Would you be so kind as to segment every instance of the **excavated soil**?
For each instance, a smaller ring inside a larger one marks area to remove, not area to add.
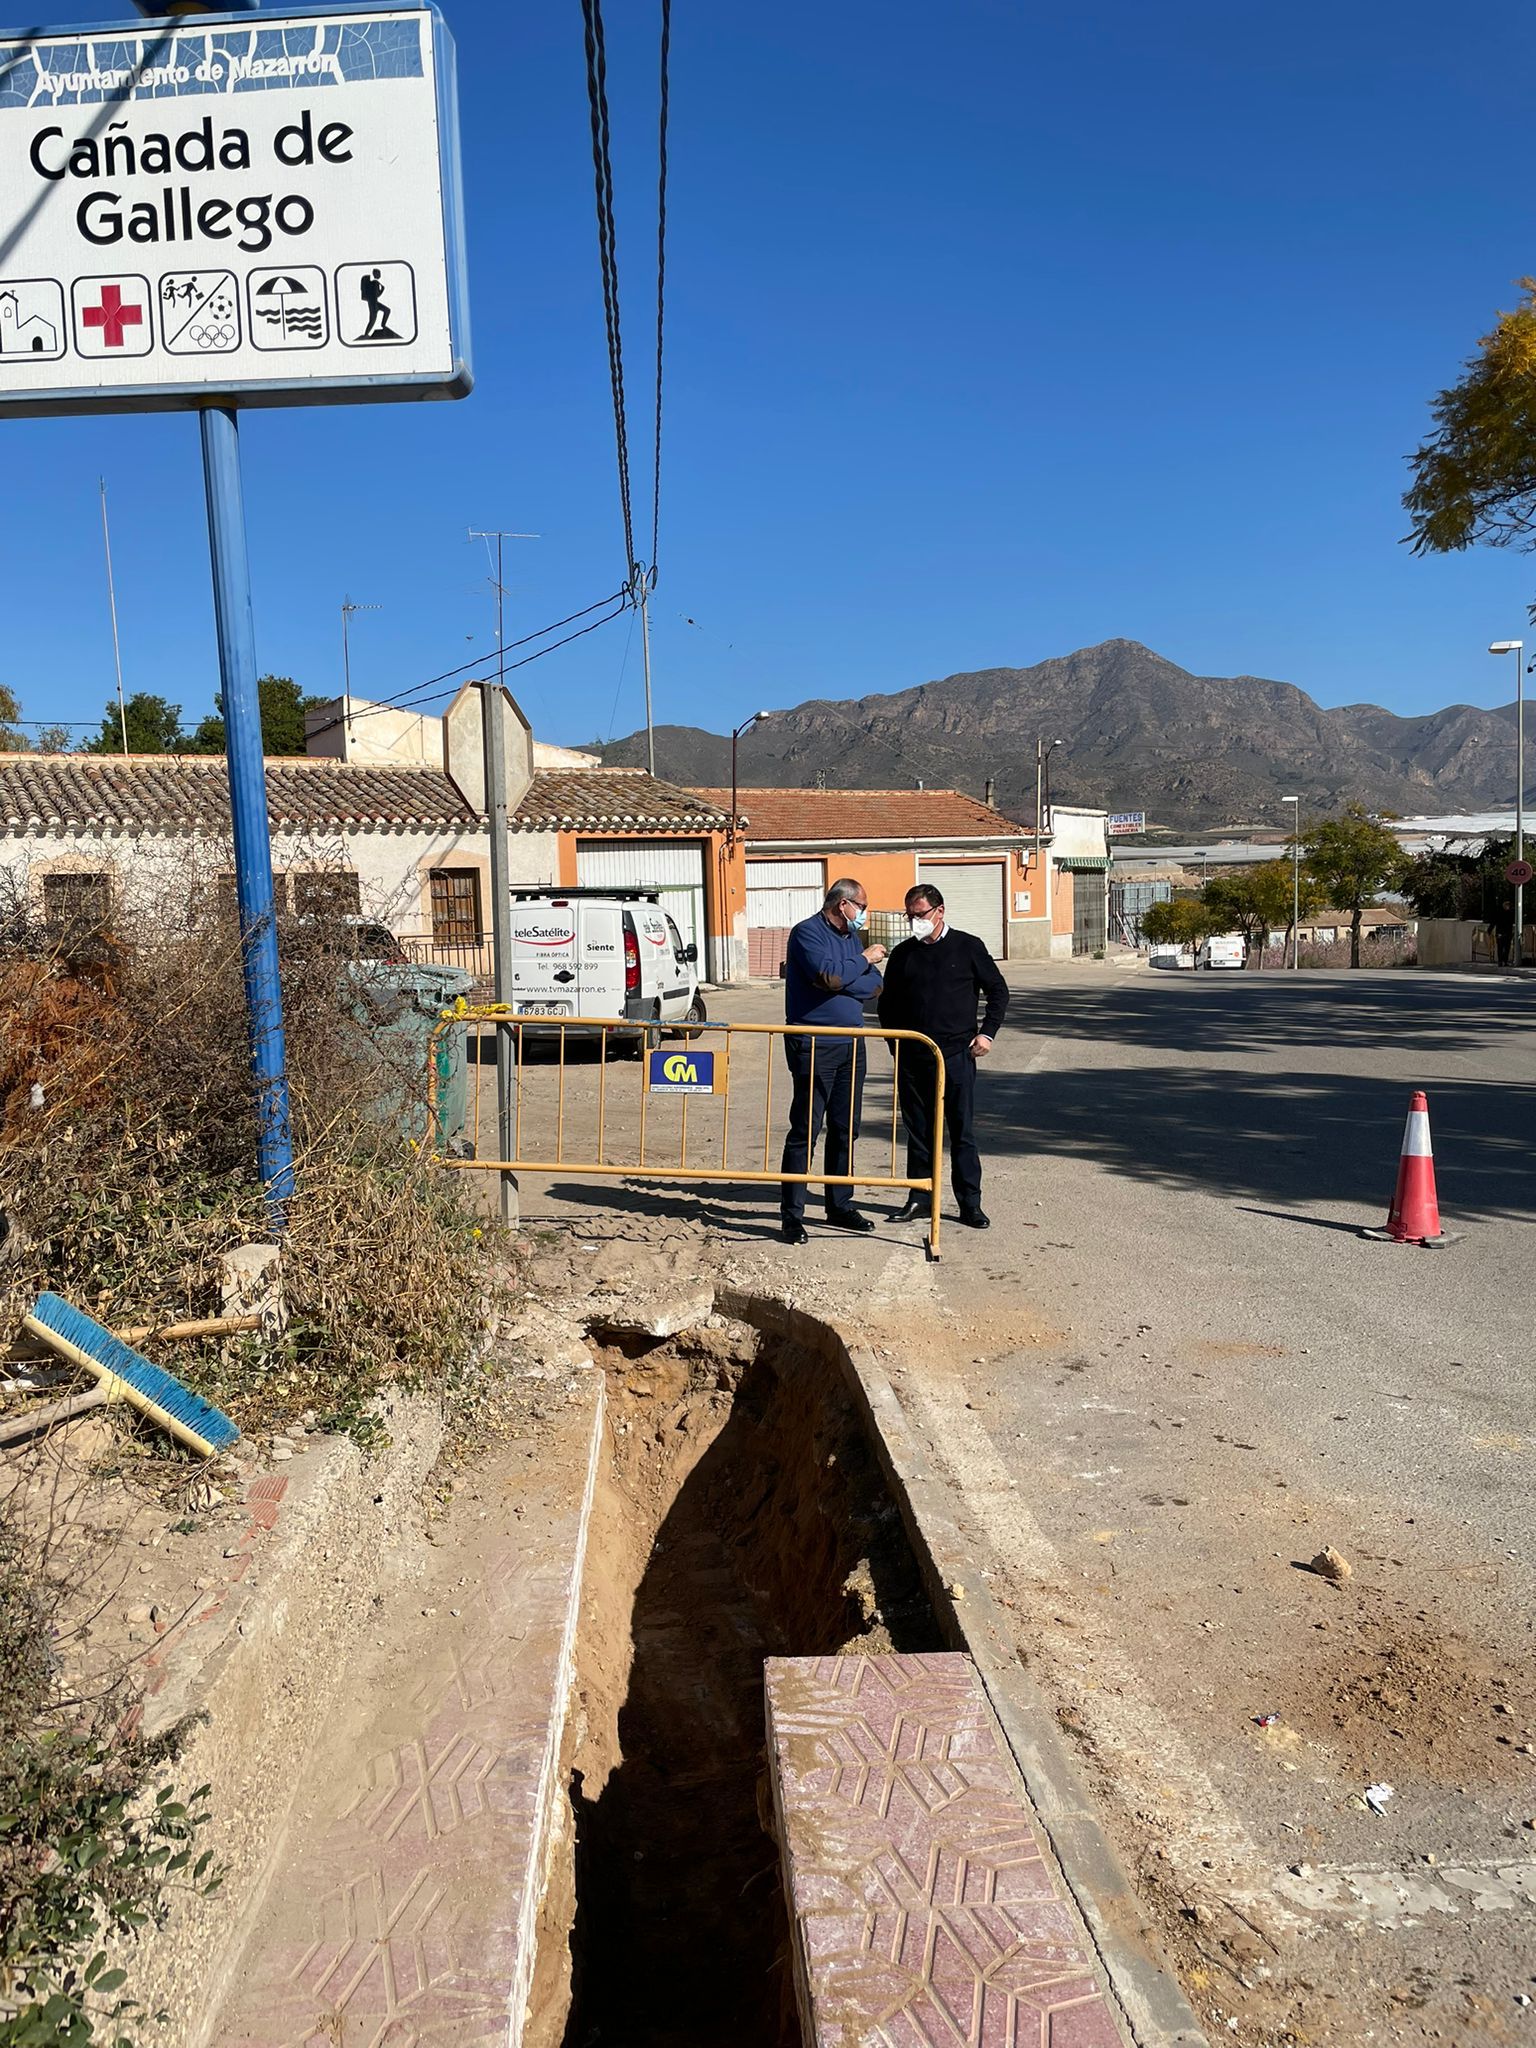
[[[841,1383],[739,1324],[600,1350],[609,1390],[609,1460],[595,1507],[578,1647],[578,1695],[568,1759],[574,1853],[559,1866],[545,1906],[529,2038],[532,2048],[787,2048],[798,2041],[776,1846],[767,1832],[762,1667],[765,1656],[942,1648],[896,1506],[886,1492]]]

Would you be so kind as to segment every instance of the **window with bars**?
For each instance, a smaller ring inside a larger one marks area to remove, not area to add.
[[[112,896],[111,877],[107,874],[83,872],[65,872],[43,876],[43,907],[45,923],[52,931],[71,934],[96,933],[104,930],[110,921]]]
[[[478,868],[443,868],[430,871],[430,903],[433,941],[439,945],[477,944],[481,936],[481,877]]]

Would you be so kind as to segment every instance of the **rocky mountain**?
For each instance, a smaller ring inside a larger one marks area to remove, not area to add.
[[[1287,823],[1280,797],[1298,793],[1310,815],[1336,810],[1353,799],[1404,814],[1481,809],[1512,802],[1515,771],[1514,706],[1491,711],[1456,704],[1424,717],[1404,718],[1371,703],[1325,709],[1293,684],[1250,676],[1196,677],[1135,641],[1113,640],[1026,668],[963,673],[894,693],[841,701],[813,700],[776,713],[741,739],[738,768],[743,785],[813,786],[820,773],[829,787],[953,786],[981,795],[990,776],[1000,809],[1026,822],[1034,814],[1035,738],[1062,739],[1050,772],[1054,799],[1147,813],[1151,822],[1186,830]],[[657,772],[682,785],[729,786],[729,738],[684,725],[656,728]],[[644,732],[607,745],[602,756],[611,764],[644,765]]]

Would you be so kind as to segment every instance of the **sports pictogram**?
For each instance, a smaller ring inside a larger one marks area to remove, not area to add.
[[[233,274],[226,270],[173,272],[160,277],[157,296],[163,344],[169,353],[180,355],[205,355],[226,353],[239,347],[242,337],[238,290]]]
[[[97,359],[148,355],[155,345],[150,310],[150,288],[145,278],[132,274],[77,279],[72,286],[72,304],[75,344],[81,356]]]

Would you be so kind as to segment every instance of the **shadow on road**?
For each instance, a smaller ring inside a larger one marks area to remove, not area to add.
[[[1408,1094],[1402,1081],[1304,1073],[1137,1067],[991,1074],[978,1094],[978,1139],[984,1156],[1016,1153],[1082,1157],[1131,1178],[1284,1205],[1302,1202],[1355,1202],[1383,1212],[1394,1185]],[[1430,1090],[1430,1107],[1441,1203],[1456,1216],[1527,1216],[1536,1211],[1536,1086],[1440,1080]]]
[[[1180,1051],[1238,1052],[1313,1045],[1345,1052],[1389,1042],[1401,1049],[1448,1052],[1472,1048],[1536,1024],[1536,985],[1476,982],[1450,984],[1417,976],[1413,970],[1369,972],[1148,975],[1105,985],[1035,983],[1016,993],[1014,1017],[1022,1027],[1055,1038],[1114,1038],[1131,1045]]]

